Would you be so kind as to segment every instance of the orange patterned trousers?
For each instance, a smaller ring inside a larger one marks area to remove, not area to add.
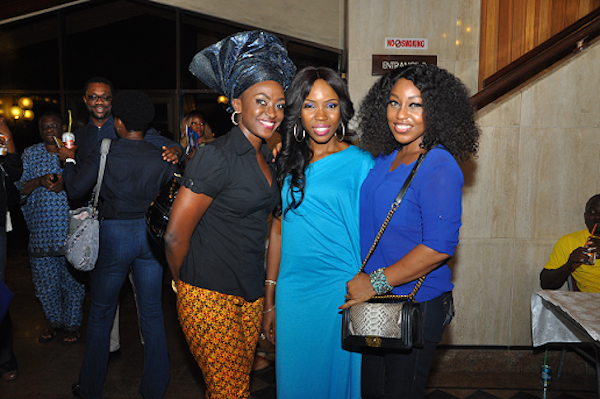
[[[250,398],[250,376],[256,347],[261,327],[264,298],[249,302],[240,297],[221,293],[193,286],[179,280],[178,286],[177,305],[179,320],[191,352],[202,371],[207,388],[207,399]]]

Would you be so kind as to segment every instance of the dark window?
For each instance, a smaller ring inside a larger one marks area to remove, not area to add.
[[[59,57],[59,27],[56,14],[53,13],[42,17],[31,18],[17,23],[0,26],[0,89],[5,90],[60,90]]]
[[[105,76],[118,88],[139,89],[175,89],[176,55],[176,40],[175,11],[126,1],[102,3],[93,8],[65,13],[66,31],[65,60],[65,74],[68,78],[66,82],[68,90],[81,90],[85,82],[92,76]]]
[[[40,140],[37,130],[37,120],[42,113],[51,110],[67,116],[71,110],[73,131],[87,122],[88,114],[82,99],[84,83],[93,76],[103,76],[111,80],[116,89],[136,89],[146,91],[156,104],[156,117],[153,125],[164,134],[178,139],[181,119],[185,113],[198,108],[206,114],[208,123],[216,135],[224,134],[231,128],[231,122],[224,106],[216,102],[218,95],[195,78],[188,70],[189,63],[197,52],[231,34],[244,30],[259,29],[190,12],[144,0],[106,0],[81,3],[42,15],[0,25],[0,115],[8,117],[8,110],[19,97],[26,95],[34,100],[33,110],[36,116],[33,121],[11,121],[19,150]],[[288,49],[290,56],[299,69],[307,65],[327,66],[339,71],[341,51],[284,36],[278,35]]]

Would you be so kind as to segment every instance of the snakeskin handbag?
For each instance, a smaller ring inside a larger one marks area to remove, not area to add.
[[[342,311],[342,345],[347,346],[398,349],[409,349],[423,346],[423,319],[421,307],[414,299],[426,276],[422,276],[417,282],[412,292],[407,295],[377,295],[368,301],[356,304]],[[392,205],[359,271],[361,273],[369,260],[394,213],[404,197],[426,154],[420,155],[415,165],[406,180]]]

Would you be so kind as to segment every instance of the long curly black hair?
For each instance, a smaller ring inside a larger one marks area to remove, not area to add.
[[[330,68],[307,66],[297,73],[286,93],[286,105],[284,117],[280,130],[282,137],[282,148],[277,157],[277,180],[282,188],[286,175],[291,174],[291,190],[295,193],[300,193],[300,197],[297,201],[296,196],[292,196],[292,201],[286,209],[285,213],[292,209],[296,209],[304,199],[305,179],[305,170],[313,156],[307,138],[299,143],[294,136],[294,126],[299,133],[304,129],[300,120],[303,102],[310,92],[316,80],[322,79],[331,86],[338,96],[340,101],[341,122],[336,133],[341,130],[341,124],[347,124],[354,114],[354,108],[346,84],[336,72]]]
[[[389,101],[390,92],[397,81],[402,78],[410,80],[421,92],[424,114],[425,132],[421,146],[428,150],[437,145],[442,145],[460,162],[465,161],[477,153],[480,131],[474,120],[474,110],[470,103],[469,96],[466,88],[459,79],[445,70],[433,65],[418,64],[402,67],[389,72],[377,81],[363,100],[358,113],[359,121],[359,130],[362,134],[361,139],[361,146],[376,156],[382,153],[388,155],[404,145],[397,142],[391,132],[387,118],[387,108]]]

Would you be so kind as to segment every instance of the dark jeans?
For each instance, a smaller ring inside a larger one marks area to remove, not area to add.
[[[140,392],[145,399],[163,398],[169,379],[170,374],[161,297],[163,267],[154,257],[144,218],[133,220],[102,220],[100,230],[100,246],[99,257],[95,268],[91,273],[91,306],[87,330],[85,358],[80,373],[81,397],[87,399],[102,398],[102,389],[107,370],[109,351],[110,332],[120,291],[130,268],[136,288],[138,309],[140,313],[140,322],[145,343],[144,348],[144,368]]]
[[[425,385],[433,360],[437,345],[441,340],[445,327],[450,321],[453,315],[452,292],[447,292],[437,298],[421,303],[424,323],[424,347],[403,351],[368,349],[363,352],[361,380],[361,391],[363,399],[422,399],[425,395]]]
[[[0,375],[13,371],[17,369],[17,362],[13,350],[13,331],[11,318],[9,312],[7,312],[3,320],[0,321]],[[0,280],[4,282],[5,278],[6,262],[7,264],[6,253],[7,248],[6,243],[6,233],[4,226],[0,226]]]

